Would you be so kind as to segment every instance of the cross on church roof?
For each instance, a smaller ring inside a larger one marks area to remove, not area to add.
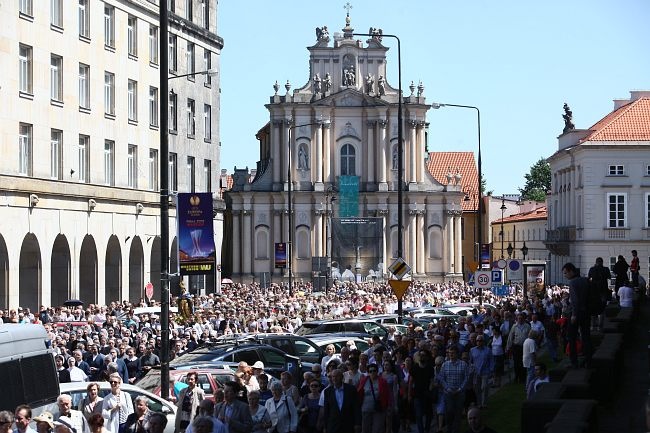
[[[354,7],[348,2],[344,5],[344,9],[347,9],[347,16],[349,16],[349,11]]]

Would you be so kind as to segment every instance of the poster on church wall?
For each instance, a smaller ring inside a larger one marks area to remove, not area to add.
[[[216,250],[214,241],[212,193],[179,193],[177,205],[178,239],[178,255],[181,275],[206,275],[215,273],[215,264]]]
[[[338,188],[339,214],[340,218],[353,217],[357,217],[359,214],[359,176],[342,176],[339,176]]]
[[[384,218],[331,218],[332,232],[331,243],[332,279],[342,281],[356,281],[363,280],[370,281],[381,280],[383,276],[383,222]]]

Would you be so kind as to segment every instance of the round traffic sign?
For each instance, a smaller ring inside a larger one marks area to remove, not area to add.
[[[489,275],[485,274],[479,274],[477,277],[477,282],[479,286],[486,286],[490,285],[490,279]]]
[[[152,283],[150,282],[148,282],[145,287],[145,293],[147,297],[147,298],[152,299],[153,297],[154,288]]]
[[[506,260],[502,259],[499,259],[497,262],[497,267],[500,269],[504,269],[506,268],[507,264]]]

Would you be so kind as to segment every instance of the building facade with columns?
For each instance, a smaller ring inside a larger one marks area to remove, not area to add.
[[[313,276],[313,258],[331,258],[338,247],[335,235],[337,223],[354,220],[381,225],[377,242],[379,263],[372,265],[382,278],[398,254],[398,90],[387,82],[387,48],[379,30],[364,41],[356,39],[348,16],[343,33],[330,38],[326,27],[318,29],[316,43],[309,48],[309,81],[294,91],[287,81],[284,94],[276,81],[275,92],[266,106],[269,111],[269,122],[257,132],[260,156],[253,179],[249,170],[234,170],[232,187],[225,195],[227,209],[225,219],[227,238],[224,243],[223,272],[236,280],[244,281],[270,279],[277,282],[286,278],[287,269],[275,268],[275,244],[293,241],[293,252],[289,256],[295,278],[307,280]],[[411,83],[409,96],[403,96],[403,258],[411,266],[413,277],[435,281],[462,278],[461,222],[463,193],[460,173],[450,173],[445,185],[433,178],[426,165],[427,113],[430,107],[424,99],[424,86]],[[362,253],[358,246],[355,274],[369,276],[370,266],[358,265]],[[289,208],[293,210],[293,218],[289,218]]]

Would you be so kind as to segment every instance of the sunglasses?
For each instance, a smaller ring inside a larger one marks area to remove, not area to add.
[[[111,381],[109,382],[111,385],[118,384],[120,383],[117,381]]]
[[[375,369],[371,369],[367,371],[370,373],[376,373],[379,371]]]

